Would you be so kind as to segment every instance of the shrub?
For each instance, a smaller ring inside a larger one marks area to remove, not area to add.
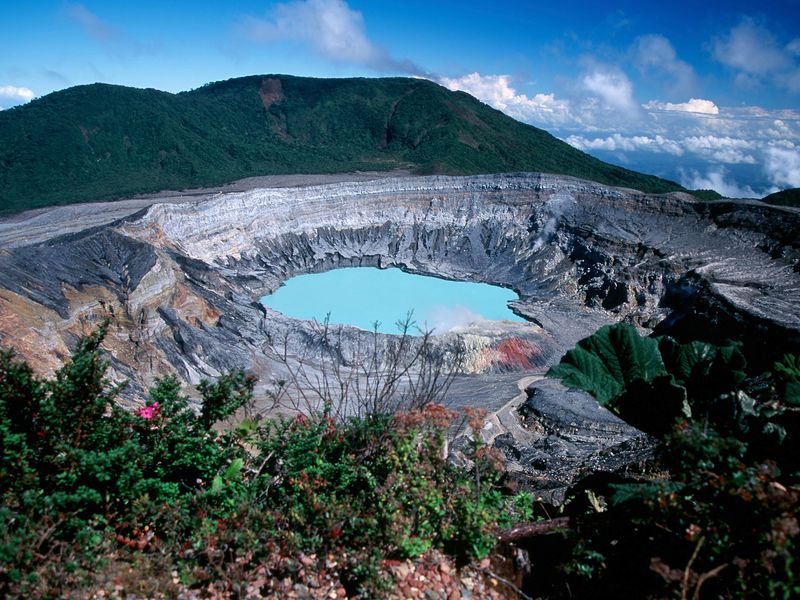
[[[127,563],[152,570],[150,592],[177,589],[172,573],[177,572],[183,585],[242,593],[242,577],[265,570],[294,578],[301,558],[338,555],[337,575],[350,592],[369,596],[382,592],[381,560],[417,556],[433,548],[450,551],[465,561],[485,556],[494,546],[496,528],[511,519],[515,501],[499,492],[500,468],[493,453],[476,441],[472,448],[473,474],[453,467],[445,456],[446,439],[454,414],[436,403],[423,402],[408,411],[335,419],[326,411],[272,421],[247,416],[228,429],[218,425],[240,409],[249,416],[255,379],[239,371],[199,385],[200,409],[195,411],[173,376],[157,381],[146,404],[132,413],[123,410],[114,402],[120,386],[109,385],[100,347],[106,326],[78,343],[71,359],[51,380],[41,380],[8,352],[0,353],[0,523],[0,594],[68,596],[73,590],[104,584]],[[262,591],[269,589],[271,578],[265,578]]]
[[[567,537],[572,558],[560,565],[575,593],[661,597],[701,597],[790,598],[800,593],[800,585],[795,558],[800,530],[796,508],[800,494],[796,439],[800,430],[793,394],[798,358],[787,354],[768,372],[750,372],[739,343],[717,346],[695,341],[682,344],[668,337],[657,339],[640,338],[632,326],[620,324],[602,329],[577,345],[549,374],[562,378],[565,384],[587,390],[623,418],[660,438],[656,468],[662,469],[660,477],[634,483],[612,484],[594,494],[604,493],[609,501],[608,510],[581,515],[584,523]],[[681,397],[686,410],[675,411]]]

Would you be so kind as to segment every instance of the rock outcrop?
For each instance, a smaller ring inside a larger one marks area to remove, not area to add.
[[[258,189],[180,203],[156,204],[114,222],[54,237],[37,233],[35,243],[25,244],[18,228],[13,246],[0,250],[0,339],[45,374],[58,367],[77,337],[106,316],[114,321],[107,342],[114,380],[129,379],[126,399],[135,404],[157,377],[176,372],[187,384],[234,367],[252,370],[266,386],[282,369],[265,349],[285,339],[294,353],[313,341],[313,327],[265,308],[258,300],[294,275],[346,266],[398,267],[409,272],[501,285],[514,289],[521,299],[512,306],[528,323],[477,323],[464,332],[468,368],[475,373],[468,402],[499,409],[517,393],[498,397],[498,393],[518,373],[543,372],[577,341],[607,322],[627,319],[646,327],[736,327],[760,343],[800,347],[800,212],[746,201],[700,202],[685,194],[649,195],[565,177],[534,174],[465,177],[412,177],[283,189]],[[639,452],[634,437],[603,430],[593,437],[593,449],[573,458],[584,466],[609,447],[631,442],[631,458]],[[531,464],[547,465],[543,478],[559,473],[560,449],[543,458],[544,447],[564,448],[551,432],[523,458]],[[560,395],[540,385],[528,401],[530,415],[537,415],[537,397],[550,406]],[[581,412],[583,422],[601,423],[603,417]],[[348,329],[346,335],[355,340],[366,333]],[[482,385],[502,377],[505,385]]]

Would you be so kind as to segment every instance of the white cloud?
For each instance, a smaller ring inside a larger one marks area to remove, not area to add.
[[[716,162],[728,164],[757,164],[757,160],[753,155],[744,153],[738,150],[732,149],[722,149],[710,153],[709,157]]]
[[[737,83],[747,87],[768,79],[781,86],[794,91],[800,91],[800,68],[795,59],[797,55],[796,49],[800,44],[796,38],[782,48],[773,34],[765,28],[757,24],[751,19],[745,18],[725,36],[714,40],[712,53],[715,59],[738,72],[736,78]]]
[[[659,135],[653,136],[625,136],[615,133],[607,137],[591,139],[574,135],[568,137],[565,141],[582,150],[597,150],[631,152],[645,151],[666,153],[678,156],[683,155],[684,150],[679,143]]]
[[[772,147],[766,150],[766,156],[765,169],[770,179],[775,185],[783,188],[788,187],[796,188],[800,186],[800,153],[795,149]]]
[[[723,168],[708,170],[705,175],[701,175],[698,171],[692,171],[688,174],[682,173],[681,184],[688,189],[711,189],[726,197],[733,198],[760,198],[764,196],[764,193],[757,193],[749,186],[741,186],[734,182],[726,179],[727,171]]]
[[[634,99],[633,90],[633,85],[628,77],[618,68],[605,66],[596,66],[592,71],[584,76],[582,80],[583,87],[588,91],[597,96],[610,107],[628,116],[639,115],[639,106]]]
[[[617,108],[630,109],[633,93],[632,86],[625,86],[627,79],[621,71],[617,71],[618,79],[607,75],[611,72],[599,66],[585,76],[594,89],[608,93],[607,88],[622,81],[621,100],[614,109],[603,108],[604,100],[588,94],[568,99],[557,98],[554,94],[541,92],[527,94],[517,90],[509,75],[483,75],[477,72],[457,78],[440,78],[438,82],[450,89],[465,91],[519,120],[546,128],[578,149],[598,153],[611,161],[680,181],[692,187],[714,188],[726,195],[759,197],[770,191],[765,188],[790,184],[797,169],[794,162],[800,143],[800,112],[792,109],[769,110],[756,106],[718,107],[711,99],[695,98],[679,103],[654,100],[638,107],[639,114],[634,119]]]
[[[378,71],[397,71],[407,73],[421,73],[420,69],[408,61],[397,61],[391,58],[386,50],[376,45],[368,38],[362,13],[352,9],[344,0],[298,0],[292,2],[277,4],[268,19],[247,17],[242,24],[242,29],[249,38],[261,42],[292,40],[310,43],[319,55],[332,60],[362,65]]]
[[[717,162],[732,164],[756,164],[756,159],[750,154],[746,154],[742,151],[756,149],[756,143],[750,140],[727,137],[720,137],[712,135],[703,135],[701,136],[690,136],[683,139],[681,143],[688,151],[698,154]]]
[[[757,25],[750,19],[745,19],[737,26],[731,29],[725,37],[715,40],[713,47],[714,58],[727,65],[753,75],[760,75],[787,67],[787,58],[777,46],[774,36],[767,30]]]
[[[772,123],[772,127],[770,127],[765,130],[767,134],[772,136],[776,138],[783,137],[790,137],[794,135],[794,132],[790,126],[786,124],[783,120],[779,119],[775,119]]]
[[[451,90],[459,90],[464,91],[503,111],[511,105],[524,104],[531,102],[526,95],[517,93],[510,83],[510,75],[491,75],[483,76],[476,72],[457,78],[441,77],[439,83]]]
[[[703,135],[701,136],[690,136],[683,139],[683,143],[692,151],[698,152],[705,150],[734,149],[750,149],[756,146],[753,141],[744,139],[727,137],[719,137],[712,135]]]
[[[34,98],[35,96],[34,92],[28,88],[24,87],[19,87],[7,85],[8,86],[0,86],[0,96],[13,100],[24,101],[28,101]]]
[[[653,100],[642,106],[649,110],[656,110],[682,112],[716,115],[719,114],[719,109],[713,101],[704,99],[694,98],[690,98],[689,102],[681,103],[661,102]]]
[[[634,60],[639,69],[644,72],[653,71],[660,75],[664,74],[672,79],[674,88],[681,91],[689,91],[694,85],[696,76],[693,69],[689,64],[679,59],[675,50],[670,41],[665,36],[652,34],[639,37],[636,41],[634,48],[635,55]]]
[[[537,93],[531,98],[524,94],[519,93],[512,87],[510,75],[482,75],[475,72],[459,78],[449,78],[445,77],[438,79],[439,83],[448,89],[465,91],[493,107],[498,109],[521,121],[542,126],[561,126],[574,119],[570,114],[571,110],[569,101],[556,99],[554,94]]]
[[[757,164],[757,160],[753,154],[744,151],[758,149],[758,145],[753,141],[742,139],[709,135],[671,139],[661,135],[646,135],[624,136],[618,133],[592,139],[577,135],[567,136],[566,141],[575,147],[585,151],[600,150],[612,152],[653,152],[681,156],[685,153],[693,154],[714,162],[730,164]]]
[[[35,96],[35,93],[30,89],[26,87],[20,87],[8,85],[0,86],[0,108],[6,108],[32,100]]]

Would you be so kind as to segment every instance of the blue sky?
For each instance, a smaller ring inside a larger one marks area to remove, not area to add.
[[[800,186],[800,0],[769,2],[617,2],[612,7],[596,2],[526,2],[304,0],[223,3],[206,1],[48,2],[31,1],[0,4],[0,108],[6,108],[68,86],[99,81],[178,92],[216,80],[258,73],[282,73],[326,77],[406,75],[427,77],[453,89],[463,89],[520,120],[544,128],[577,147],[614,163],[668,177],[691,187],[710,187],[730,196],[758,196],[780,188]]]

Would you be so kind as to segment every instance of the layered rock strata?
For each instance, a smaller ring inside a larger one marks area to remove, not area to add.
[[[305,354],[318,338],[313,325],[288,318],[262,306],[258,300],[294,275],[346,266],[399,267],[409,272],[507,286],[520,294],[512,308],[529,322],[476,323],[462,332],[470,378],[458,380],[459,400],[498,409],[514,397],[513,377],[546,370],[567,348],[605,323],[626,318],[647,327],[738,327],[761,343],[800,347],[800,213],[747,201],[701,203],[684,194],[648,195],[570,178],[537,174],[466,177],[415,177],[281,189],[257,189],[179,203],[156,203],[118,221],[81,230],[72,224],[69,236],[42,235],[39,217],[35,243],[27,244],[18,230],[13,246],[0,250],[0,339],[46,374],[58,367],[77,337],[107,316],[113,319],[107,343],[114,379],[130,381],[125,398],[135,404],[155,378],[173,372],[189,384],[231,368],[245,368],[259,376],[265,389],[287,367],[267,350],[282,342],[288,356]],[[610,434],[597,435],[588,457],[624,442]],[[367,333],[348,328],[342,335],[354,344]],[[596,422],[592,412],[579,411],[582,422]],[[529,464],[556,464],[533,457]],[[559,395],[547,391],[548,402]]]

